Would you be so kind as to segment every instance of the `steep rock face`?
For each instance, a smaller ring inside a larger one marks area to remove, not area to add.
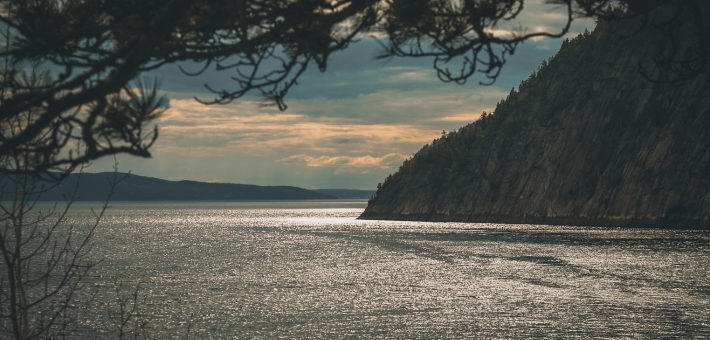
[[[710,212],[710,75],[704,74],[676,85],[651,82],[640,76],[638,68],[667,45],[650,29],[645,29],[629,38],[619,39],[619,35],[629,35],[638,27],[638,23],[624,22],[620,24],[601,23],[592,34],[582,35],[563,45],[559,53],[497,106],[495,113],[446,136],[425,147],[384,182],[360,218],[375,219],[624,226],[709,229]]]

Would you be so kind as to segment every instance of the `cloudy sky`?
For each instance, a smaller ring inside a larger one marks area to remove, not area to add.
[[[287,110],[282,112],[273,107],[261,107],[262,102],[254,96],[226,105],[202,105],[192,98],[211,99],[203,84],[219,89],[236,89],[229,70],[218,72],[211,70],[195,77],[184,75],[176,65],[168,65],[148,75],[158,77],[162,82],[162,88],[169,100],[169,110],[157,121],[160,137],[152,149],[153,159],[119,157],[119,171],[130,171],[135,174],[173,180],[188,180],[265,185],[292,185],[311,189],[328,188],[372,189],[422,146],[439,137],[442,130],[453,130],[476,120],[483,111],[492,111],[497,103],[540,65],[541,61],[555,54],[561,43],[560,39],[545,39],[527,42],[509,59],[496,83],[491,86],[480,86],[483,75],[476,75],[464,85],[449,84],[438,81],[430,59],[410,59],[374,60],[373,56],[382,48],[372,39],[365,39],[331,56],[327,71],[322,73],[315,67],[309,68],[286,98]],[[565,15],[556,6],[533,4],[526,4],[525,15],[512,25],[522,25],[529,31],[558,30],[564,25]],[[591,20],[575,20],[569,37],[594,26]],[[91,171],[110,171],[114,159],[105,159],[94,162]],[[199,70],[198,64],[182,64],[185,69]]]

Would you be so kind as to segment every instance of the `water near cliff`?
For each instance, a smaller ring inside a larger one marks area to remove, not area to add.
[[[710,337],[710,232],[523,225],[373,221],[356,220],[366,205],[363,201],[328,201],[320,202],[168,203],[114,203],[96,237],[95,253],[105,259],[90,280],[90,290],[100,292],[82,321],[83,327],[97,329],[85,337],[106,336],[104,302],[112,300],[112,279],[128,283],[143,279],[144,310],[152,315],[148,330],[151,338],[164,339],[183,338],[190,324],[190,339],[273,339],[394,338],[398,339],[575,337],[582,338],[628,337],[633,338]],[[73,208],[71,219],[79,222],[90,217],[87,203]]]

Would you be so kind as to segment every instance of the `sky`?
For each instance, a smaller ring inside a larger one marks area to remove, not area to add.
[[[398,58],[387,60],[374,60],[381,47],[374,39],[364,39],[331,56],[327,70],[321,73],[314,65],[302,75],[285,99],[288,109],[282,112],[274,107],[262,107],[264,102],[253,95],[226,105],[202,105],[194,97],[206,100],[213,98],[204,85],[219,89],[237,89],[230,70],[216,72],[213,67],[199,76],[184,75],[174,63],[143,76],[156,77],[162,82],[161,90],[169,100],[169,109],[156,121],[160,137],[151,149],[152,159],[118,156],[118,171],[163,179],[265,185],[289,185],[312,189],[320,188],[373,189],[424,145],[441,136],[442,130],[450,131],[475,121],[483,111],[492,112],[499,101],[559,49],[562,39],[543,39],[525,42],[508,60],[494,86],[478,85],[486,78],[479,73],[463,85],[440,82],[432,66],[432,59]],[[559,31],[567,18],[559,7],[528,2],[519,20],[500,30],[521,26],[530,31]],[[112,171],[114,159],[95,160],[89,172]],[[568,38],[594,26],[594,21],[576,19]],[[201,65],[186,61],[180,65],[187,70],[199,70]]]

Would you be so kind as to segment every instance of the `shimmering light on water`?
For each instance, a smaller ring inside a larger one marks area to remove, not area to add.
[[[115,203],[106,218],[94,246],[105,259],[92,283],[96,288],[108,285],[115,276],[124,281],[143,280],[148,299],[146,307],[153,315],[150,332],[154,338],[182,338],[189,322],[191,339],[225,338],[389,338],[414,339],[484,337],[502,338],[569,337],[710,337],[710,233],[699,231],[557,227],[549,226],[374,221],[356,221],[366,202],[321,202],[165,203]],[[75,220],[88,219],[87,205],[81,205],[72,213]],[[99,306],[82,322],[89,326],[99,322]],[[109,293],[99,293],[96,301],[109,301]]]

